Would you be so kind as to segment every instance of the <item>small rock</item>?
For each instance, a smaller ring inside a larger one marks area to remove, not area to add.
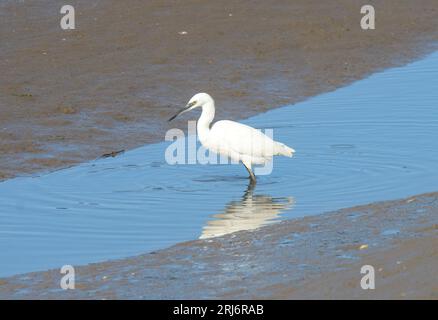
[[[63,106],[59,108],[62,113],[67,114],[75,114],[76,112],[77,111],[73,108],[69,106]]]
[[[103,158],[115,157],[125,152],[125,150],[121,150],[117,151],[113,151],[109,153],[104,154],[100,157]]]

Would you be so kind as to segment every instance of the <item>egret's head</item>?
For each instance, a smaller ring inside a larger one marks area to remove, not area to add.
[[[194,109],[198,107],[202,107],[205,104],[213,101],[212,97],[209,94],[205,93],[198,93],[191,98],[185,107],[178,112],[178,113],[171,117],[168,121],[171,121],[181,114]]]

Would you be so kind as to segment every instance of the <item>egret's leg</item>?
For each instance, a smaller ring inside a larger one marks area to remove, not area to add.
[[[251,182],[254,183],[256,182],[256,177],[251,169],[251,166],[247,166],[244,162],[242,162],[245,167],[250,175]]]

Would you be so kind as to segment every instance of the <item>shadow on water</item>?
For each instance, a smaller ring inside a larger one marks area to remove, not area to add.
[[[292,207],[295,200],[291,197],[285,197],[275,198],[265,195],[254,195],[255,183],[250,182],[241,200],[237,201],[232,201],[226,205],[225,209],[222,213],[214,215],[212,220],[209,220],[203,228],[200,239],[215,237],[239,231],[256,229],[260,227],[277,221],[281,212]]]
[[[273,174],[259,177],[256,188],[248,187],[247,171],[241,165],[168,165],[164,160],[164,153],[169,143],[159,143],[128,151],[114,158],[109,157],[40,176],[12,179],[0,183],[0,276],[60,267],[66,264],[76,265],[134,255],[166,247],[182,241],[205,238],[241,230],[248,230],[284,219],[305,216],[376,201],[406,197],[413,194],[438,190],[438,52],[424,59],[401,68],[390,69],[332,92],[320,95],[298,104],[279,108],[243,121],[252,126],[260,128],[274,128],[274,138],[294,148],[297,152],[294,158],[275,158]]]

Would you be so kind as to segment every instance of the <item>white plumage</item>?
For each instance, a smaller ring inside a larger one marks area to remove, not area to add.
[[[281,155],[291,157],[295,151],[291,148],[282,143],[274,141],[259,130],[240,123],[228,120],[217,121],[210,129],[210,125],[214,118],[215,110],[214,101],[211,96],[206,93],[198,93],[191,98],[186,107],[179,111],[176,115],[169,119],[169,122],[179,115],[198,107],[202,107],[202,113],[197,123],[197,130],[199,139],[204,147],[220,155],[228,157],[237,162],[241,161],[249,172],[251,179],[255,181],[255,176],[252,170],[252,165],[260,165],[272,160],[272,156]]]

